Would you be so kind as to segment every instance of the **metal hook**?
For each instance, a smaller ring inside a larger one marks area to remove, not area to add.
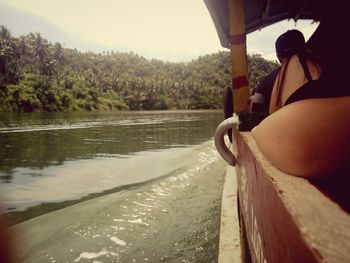
[[[228,130],[236,127],[237,125],[237,118],[235,117],[230,117],[219,124],[215,132],[214,137],[215,145],[219,153],[225,161],[229,163],[230,165],[235,166],[237,161],[236,158],[232,152],[230,151],[225,143],[224,137],[227,131]]]

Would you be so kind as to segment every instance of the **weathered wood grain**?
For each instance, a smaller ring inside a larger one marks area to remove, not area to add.
[[[220,239],[219,244],[219,250],[218,263],[225,263],[240,262],[240,239],[239,226],[237,208],[237,190],[235,169],[231,166],[227,166],[227,168],[222,198],[221,213]]]
[[[249,245],[253,262],[350,262],[350,215],[339,205],[322,192],[316,185],[305,179],[286,174],[274,167],[269,162],[261,153],[257,147],[254,140],[249,132],[240,132],[234,131],[236,147],[239,154],[237,158],[237,176],[241,210],[244,215]]]

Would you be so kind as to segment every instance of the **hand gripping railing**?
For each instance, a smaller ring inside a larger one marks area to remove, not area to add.
[[[236,158],[232,152],[230,151],[225,143],[224,137],[227,131],[227,130],[238,127],[237,126],[237,118],[235,117],[230,117],[219,124],[215,132],[214,137],[215,145],[219,153],[225,161],[229,163],[230,165],[235,166],[236,164]]]

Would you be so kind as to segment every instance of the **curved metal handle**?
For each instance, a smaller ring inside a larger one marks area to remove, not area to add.
[[[215,145],[219,153],[225,161],[229,163],[230,165],[235,166],[236,164],[236,158],[233,153],[229,150],[224,140],[224,136],[227,131],[228,130],[237,126],[237,118],[235,117],[230,117],[219,124],[215,132],[214,137]]]

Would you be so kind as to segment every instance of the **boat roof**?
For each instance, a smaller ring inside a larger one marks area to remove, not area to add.
[[[309,19],[319,21],[324,7],[320,2],[324,1],[310,0],[295,0],[291,1],[285,0],[244,0],[246,21],[246,33],[248,34],[280,21],[288,19],[292,19],[296,21],[300,19]],[[230,48],[229,11],[228,0],[204,0],[207,7],[212,18],[222,46],[226,48]]]

